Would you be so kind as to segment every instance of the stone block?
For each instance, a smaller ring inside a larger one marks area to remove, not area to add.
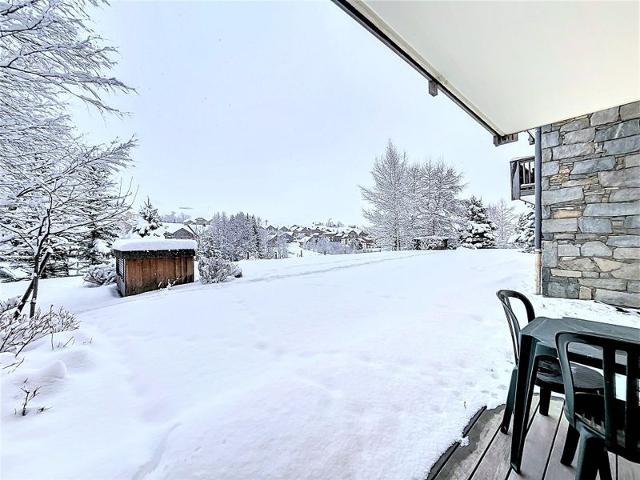
[[[591,300],[592,298],[592,293],[590,288],[582,286],[580,286],[579,291],[579,299],[584,300]]]
[[[640,279],[640,262],[636,262],[632,263],[626,263],[621,267],[611,272],[612,276],[615,278],[630,280],[639,281]]]
[[[582,117],[568,122],[564,124],[560,127],[560,132],[567,132],[581,129],[589,127],[589,119],[586,117]]]
[[[588,203],[598,203],[602,202],[603,196],[603,194],[588,194],[590,195],[585,194],[585,202]]]
[[[572,175],[585,174],[597,172],[607,170],[612,170],[615,166],[615,158],[611,156],[607,157],[597,158],[575,162],[573,168],[571,172]]]
[[[563,140],[563,144],[567,145],[577,143],[590,142],[594,140],[595,134],[595,128],[594,127],[568,132],[564,135]]]
[[[635,229],[640,228],[640,215],[630,215],[632,216],[627,216],[624,221],[624,228],[629,229]]]
[[[542,265],[545,267],[556,267],[558,264],[558,255],[557,242],[551,241],[542,241]]]
[[[581,273],[583,273],[583,278],[597,278],[601,275],[597,272],[594,272],[586,271]]]
[[[590,123],[592,126],[604,124],[614,122],[619,119],[619,107],[617,106],[608,109],[599,111],[592,114]]]
[[[559,162],[557,161],[550,161],[548,162],[543,162],[542,165],[542,176],[549,176],[557,174],[559,170]]]
[[[631,292],[640,293],[640,281],[629,281],[627,285],[627,291]]]
[[[614,249],[614,258],[626,260],[631,259],[640,259],[640,248],[628,247],[619,247]],[[640,263],[639,266],[640,268]]]
[[[599,234],[591,233],[585,234],[587,233],[577,233],[579,234],[575,234],[575,240],[580,242],[600,240],[602,236]]]
[[[580,231],[586,233],[612,233],[612,224],[610,219],[602,218],[591,218],[583,217],[579,219],[579,223]]]
[[[594,260],[599,269],[604,272],[609,272],[620,268],[624,266],[624,263],[611,260],[602,258],[594,258]]]
[[[578,278],[582,277],[582,272],[578,271],[559,269],[553,269],[552,267],[551,272],[552,276],[561,277],[565,277]]]
[[[581,255],[587,257],[597,256],[598,257],[608,257],[612,255],[612,250],[608,247],[602,242],[598,241],[585,242],[581,247]]]
[[[542,148],[547,148],[556,146],[560,144],[560,131],[553,131],[542,135]]]
[[[588,204],[585,208],[583,214],[586,217],[596,216],[597,217],[610,216],[614,217],[621,216],[633,215],[640,212],[640,201],[636,201],[634,202],[620,202],[596,203]]]
[[[547,219],[542,221],[542,232],[546,233],[577,232],[578,228],[578,220],[574,218],[568,219]]]
[[[609,197],[609,201],[614,202],[640,200],[640,188],[622,188],[611,192]]]
[[[543,149],[542,152],[542,161],[544,162],[551,161],[552,159],[552,152],[551,148],[547,148],[549,149]]]
[[[640,308],[640,295],[626,292],[614,291],[600,289],[596,289],[594,300],[609,304],[636,308]]]
[[[608,238],[607,243],[608,246],[619,247],[640,247],[640,235],[622,235],[618,236],[612,236]]]
[[[620,108],[620,114],[621,120],[626,120],[634,118],[640,118],[640,101],[636,101],[622,106]]]
[[[596,264],[590,258],[582,257],[581,258],[569,259],[561,259],[558,264],[558,268],[566,270],[587,271],[593,271],[597,269]]]
[[[557,247],[557,252],[558,256],[563,257],[575,257],[580,256],[580,247],[572,244],[559,244]]]
[[[553,156],[554,160],[559,160],[563,159],[568,158],[578,157],[594,153],[594,144],[590,142],[588,143],[579,143],[567,145],[562,145],[552,148]],[[628,148],[624,146],[616,147],[613,148]],[[615,140],[611,142],[619,141],[620,140]],[[633,137],[627,137],[630,138],[635,138]],[[628,140],[626,139],[620,139],[623,140]]]
[[[626,280],[616,279],[605,279],[601,278],[591,279],[585,279],[587,278],[579,280],[580,285],[596,288],[602,288],[612,290],[625,290],[627,282]]]
[[[582,209],[570,208],[561,208],[552,210],[552,218],[576,218],[582,216]]]
[[[640,135],[634,135],[626,137],[612,140],[604,142],[604,150],[607,154],[614,155],[625,153],[631,153],[635,152],[640,151]],[[554,150],[554,158],[555,156],[555,149]],[[561,148],[560,146],[555,148]]]
[[[640,166],[640,154],[632,154],[634,155],[629,155],[625,157],[624,164],[624,166],[628,168]]]
[[[587,186],[599,183],[597,177],[591,176],[584,178],[572,179],[564,182],[563,187],[582,186]]]
[[[579,186],[574,187],[561,188],[553,190],[549,190],[542,192],[542,205],[549,205],[559,203],[581,201],[583,198],[583,188]]]
[[[619,170],[606,171],[598,173],[599,183],[604,187],[640,187],[640,167],[633,167]]]
[[[635,119],[633,120],[629,120],[625,122],[621,122],[606,128],[604,128],[595,132],[595,142],[601,142],[616,139],[638,134],[640,133],[640,120]]]
[[[546,295],[550,297],[561,298],[578,298],[579,286],[576,284],[571,284],[556,282],[549,282],[545,285]]]

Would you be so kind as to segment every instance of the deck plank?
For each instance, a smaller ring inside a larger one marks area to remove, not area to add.
[[[539,414],[535,415],[526,437],[520,472],[519,474],[512,470],[509,475],[508,480],[530,479],[535,480],[539,480],[543,478],[549,459],[561,416],[563,401],[560,397],[552,397],[548,416],[544,416]]]
[[[484,410],[473,427],[468,433],[469,444],[466,446],[460,446],[454,451],[445,464],[434,478],[436,480],[467,480],[471,475],[496,434],[499,428],[504,410],[504,406],[489,410]]]
[[[575,469],[572,467],[566,466],[560,463],[561,458],[567,434],[567,431],[569,424],[565,416],[560,412],[561,417],[549,460],[545,475],[545,479],[552,480],[575,480]]]
[[[538,397],[536,394],[532,400],[530,419],[520,475],[510,469],[510,459],[511,434],[505,435],[498,431],[504,407],[480,412],[474,417],[465,430],[465,434],[469,437],[469,445],[465,447],[456,446],[442,456],[430,480],[573,480],[575,476],[575,460],[570,468],[559,463],[566,438],[568,423],[563,413],[563,399],[553,396],[548,418],[538,415]],[[609,453],[612,477],[618,480],[640,480],[640,465]]]
[[[510,428],[509,433],[505,434],[498,432],[494,437],[471,478],[473,480],[505,480],[510,470],[510,452],[512,428]],[[532,400],[529,419],[534,419],[537,411],[539,397],[535,395]]]

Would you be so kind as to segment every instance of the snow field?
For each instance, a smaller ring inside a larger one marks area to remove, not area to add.
[[[49,338],[40,340],[25,356],[25,364],[2,378],[2,478],[183,479],[289,478],[421,479],[441,453],[460,436],[464,425],[479,407],[504,403],[513,356],[507,326],[494,291],[504,287],[531,293],[534,257],[511,250],[395,252],[240,262],[245,277],[217,285],[194,284],[122,299],[115,296],[112,287],[82,288],[80,279],[45,280],[42,289],[43,306],[52,301],[78,313],[81,331],[59,334],[54,343],[64,345],[71,334],[76,341],[52,351]],[[601,304],[533,297],[538,314],[579,316],[631,324],[638,318],[618,313]],[[33,402],[51,409],[19,418],[12,411],[21,402],[18,387],[26,378],[43,389]],[[20,284],[0,284],[0,297],[19,293]]]

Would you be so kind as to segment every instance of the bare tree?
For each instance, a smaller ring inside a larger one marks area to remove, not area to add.
[[[408,216],[407,208],[408,204],[407,189],[408,169],[406,153],[400,153],[390,140],[383,157],[376,158],[372,172],[375,185],[371,188],[361,187],[362,198],[372,206],[363,210],[363,216],[372,226],[372,233],[381,245],[397,250],[405,248],[409,245],[411,235],[407,228]]]
[[[86,181],[90,169],[99,169],[105,172],[116,173],[130,162],[130,152],[134,145],[134,140],[123,143],[116,143],[107,146],[86,148],[80,145],[68,145],[60,155],[27,156],[20,162],[0,158],[0,198],[4,199],[2,207],[2,221],[0,227],[4,232],[1,246],[5,248],[25,247],[31,252],[32,264],[32,280],[16,310],[16,315],[20,313],[28,299],[31,298],[30,317],[35,313],[38,291],[38,284],[53,250],[59,242],[73,241],[84,234],[89,225],[106,225],[114,223],[130,208],[131,188],[115,190],[96,199],[91,190],[92,185]]]
[[[372,173],[375,185],[371,188],[361,188],[363,199],[370,204],[370,208],[363,211],[363,215],[371,223],[373,235],[381,245],[397,249],[405,248],[412,244],[414,238],[434,235],[451,236],[455,234],[457,225],[462,214],[461,202],[458,197],[464,186],[461,173],[443,161],[408,164],[406,154],[401,155],[390,141],[384,157],[376,159]]]
[[[515,231],[517,217],[516,216],[514,207],[507,204],[507,202],[503,199],[501,199],[494,204],[489,204],[487,208],[488,217],[496,226],[495,234],[496,240],[496,244],[501,247],[506,246],[513,235]]]
[[[113,175],[129,163],[134,140],[99,146],[87,146],[82,143],[70,122],[67,103],[70,98],[79,99],[102,112],[120,113],[104,102],[101,95],[115,91],[128,92],[133,90],[119,80],[106,74],[115,64],[113,47],[105,46],[89,25],[89,7],[103,3],[92,0],[11,0],[0,4],[0,146],[0,248],[22,248],[29,253],[32,261],[32,280],[16,309],[16,317],[31,298],[30,316],[35,315],[38,292],[38,281],[56,247],[80,233],[89,221],[108,222],[127,208],[129,188],[109,193],[102,198],[101,212],[95,219],[87,219],[88,176],[93,168]]]

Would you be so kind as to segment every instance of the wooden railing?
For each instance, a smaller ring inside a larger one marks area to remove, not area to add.
[[[511,200],[524,200],[523,197],[529,197],[534,195],[534,183],[535,179],[534,162],[534,157],[524,157],[511,160],[510,164],[511,180]]]

